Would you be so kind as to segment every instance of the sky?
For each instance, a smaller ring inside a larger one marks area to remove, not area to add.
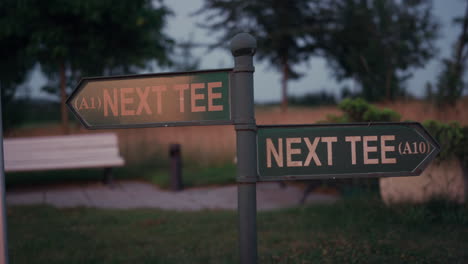
[[[425,86],[428,81],[435,84],[437,76],[440,70],[440,59],[451,56],[452,46],[461,30],[460,26],[454,27],[452,21],[454,17],[462,16],[466,7],[466,0],[434,0],[433,12],[441,25],[440,36],[436,42],[439,52],[425,67],[414,71],[414,75],[407,83],[407,91],[415,96],[423,97],[425,93]],[[171,9],[174,14],[168,18],[166,32],[170,36],[177,41],[191,40],[197,43],[210,43],[214,40],[211,32],[197,27],[197,23],[204,20],[203,15],[191,15],[202,7],[203,0],[166,0],[165,4]],[[353,91],[359,89],[357,84],[351,81],[337,83],[333,77],[333,73],[324,59],[316,57],[295,67],[304,74],[303,78],[288,82],[288,94],[296,96],[323,91],[339,95],[344,84],[350,86]],[[281,74],[265,62],[254,60],[256,70],[254,74],[254,98],[257,103],[278,102],[281,98]],[[204,48],[197,48],[193,50],[193,55],[200,58],[200,70],[207,69],[228,68],[233,67],[233,58],[229,50],[220,49],[209,51]],[[36,70],[32,74],[28,85],[32,92],[33,96],[45,96],[37,89],[45,83],[44,77]],[[171,69],[155,69],[155,72],[167,72]]]
[[[433,59],[422,69],[417,70],[407,84],[407,90],[412,94],[418,96],[425,96],[425,86],[427,82],[435,83],[440,67],[440,60],[451,55],[453,43],[461,31],[461,27],[454,27],[452,21],[454,17],[463,15],[466,7],[466,0],[433,0],[433,13],[441,24],[441,35],[435,44],[440,50],[438,55]],[[170,0],[165,3],[176,14],[168,21],[168,33],[177,40],[187,40],[191,34],[194,42],[206,43],[210,41],[210,33],[196,26],[197,22],[203,22],[203,16],[196,16],[190,15],[200,9],[204,0]],[[289,81],[288,94],[296,96],[316,92],[325,91],[339,95],[344,83],[338,83],[334,80],[333,75],[325,60],[321,58],[313,58],[308,62],[297,66],[298,71],[304,73],[304,77],[296,81]],[[256,70],[254,76],[254,96],[256,102],[262,102],[281,101],[281,74],[267,63],[256,60],[255,64]],[[217,50],[207,54],[205,49],[194,50],[194,55],[202,56],[201,69],[212,69],[233,66],[233,59],[228,50]],[[352,80],[345,83],[357,90],[358,86]]]

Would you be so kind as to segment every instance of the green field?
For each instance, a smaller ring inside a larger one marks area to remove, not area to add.
[[[76,208],[72,209],[57,209],[45,206],[17,206],[8,208],[8,230],[10,263],[237,263],[237,216],[235,212],[227,211],[178,212],[145,209],[133,210],[111,210]],[[466,263],[468,259],[468,205],[461,206],[438,201],[418,206],[402,206],[387,208],[376,198],[368,197],[364,199],[347,199],[332,205],[321,205],[258,213],[259,263]]]

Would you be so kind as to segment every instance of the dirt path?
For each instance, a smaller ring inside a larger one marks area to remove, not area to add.
[[[192,188],[177,192],[163,190],[151,184],[139,181],[120,181],[115,183],[114,188],[98,183],[60,187],[38,187],[22,189],[7,190],[6,195],[7,205],[42,204],[47,204],[61,208],[82,206],[86,207],[127,209],[132,208],[155,208],[185,211],[213,209],[220,209],[235,210],[237,206],[237,189],[236,185],[220,187]],[[257,188],[257,204],[258,210],[269,210],[297,206],[303,194],[302,190],[295,186],[280,187],[278,183],[258,183]],[[311,193],[307,196],[306,204],[317,203],[331,203],[339,199],[332,195]]]

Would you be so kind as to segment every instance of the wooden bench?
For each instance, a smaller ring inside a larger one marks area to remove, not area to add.
[[[100,133],[98,134],[85,134],[60,136],[22,138],[12,138],[4,140],[4,159],[5,171],[10,172],[18,172],[48,170],[74,169],[85,168],[104,168],[104,181],[110,182],[112,178],[111,171],[112,167],[124,166],[124,159],[119,155],[118,141],[117,136],[112,133]]]

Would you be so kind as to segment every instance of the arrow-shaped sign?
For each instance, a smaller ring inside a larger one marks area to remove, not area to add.
[[[260,180],[318,179],[323,178],[367,177],[418,176],[435,157],[440,149],[438,144],[419,123],[406,123],[399,123],[338,124],[270,126],[259,126],[257,135],[258,174]]]
[[[83,124],[88,129],[166,126],[191,125],[208,125],[231,124],[230,84],[229,80],[232,69],[176,73],[151,74],[110,77],[83,78],[67,101],[67,105]]]

